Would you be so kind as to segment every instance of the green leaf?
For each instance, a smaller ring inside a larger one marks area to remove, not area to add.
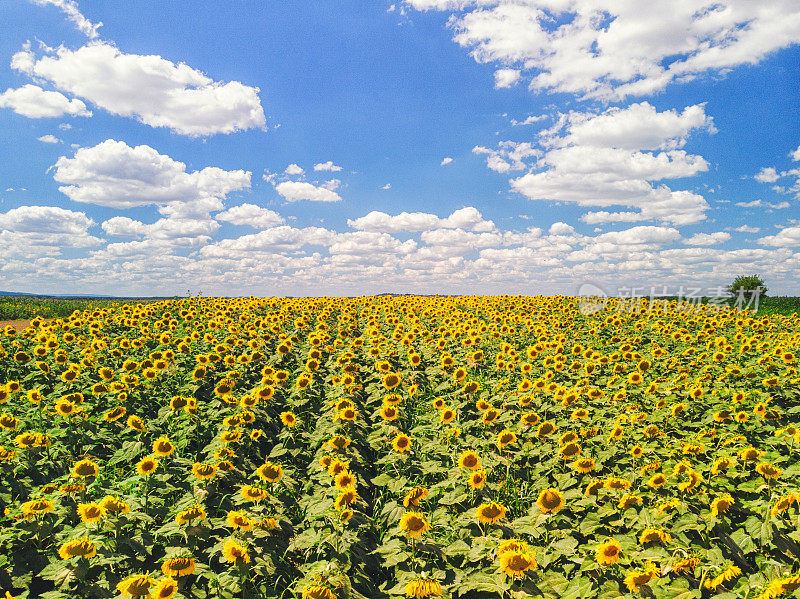
[[[566,588],[561,595],[561,599],[584,599],[593,596],[593,588],[592,581],[587,578],[579,577],[571,580]]]

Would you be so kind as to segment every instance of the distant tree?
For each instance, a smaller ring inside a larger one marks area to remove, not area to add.
[[[736,298],[740,297],[749,302],[754,295],[758,294],[757,297],[762,298],[766,296],[767,288],[763,279],[756,275],[746,276],[740,275],[727,287],[726,291]]]

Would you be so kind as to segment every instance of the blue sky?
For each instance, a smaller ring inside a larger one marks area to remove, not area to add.
[[[742,273],[761,273],[775,293],[800,294],[800,125],[800,8],[793,2],[656,2],[647,16],[629,3],[574,0],[408,0],[404,2],[137,2],[50,0],[13,0],[0,5],[0,148],[0,290],[71,293],[178,294],[346,295],[383,292],[460,293],[574,293],[589,282],[614,295],[631,286],[714,289]]]

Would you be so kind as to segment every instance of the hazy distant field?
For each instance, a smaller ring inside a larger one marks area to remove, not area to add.
[[[79,297],[73,298],[44,298],[28,296],[0,296],[0,321],[27,320],[37,316],[45,318],[63,318],[69,316],[76,310],[84,310],[111,306],[123,303],[153,302],[158,300],[151,298],[100,299]],[[800,297],[768,297],[761,300],[759,306],[757,314],[789,314],[800,312]]]

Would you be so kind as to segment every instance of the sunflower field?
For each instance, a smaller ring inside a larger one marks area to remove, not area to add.
[[[766,315],[671,302],[625,306],[612,299],[598,313],[583,315],[577,297],[195,298],[91,308],[54,321],[37,318],[24,331],[0,330],[0,591],[7,598],[85,598],[124,597],[362,599],[401,597],[604,599],[623,597],[757,599],[800,596],[800,377],[797,371],[800,319],[797,315]]]

